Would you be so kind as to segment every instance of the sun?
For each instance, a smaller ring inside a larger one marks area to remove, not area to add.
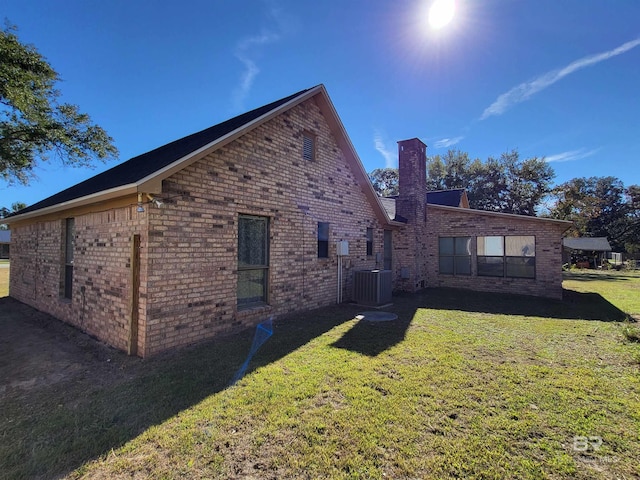
[[[455,0],[434,0],[429,11],[428,21],[432,28],[437,29],[442,28],[451,22],[455,13]]]

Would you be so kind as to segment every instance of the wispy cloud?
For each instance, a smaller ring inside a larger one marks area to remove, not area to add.
[[[244,69],[240,77],[240,81],[233,94],[234,106],[234,110],[238,111],[244,109],[243,104],[253,85],[254,81],[260,70],[254,58],[259,47],[275,42],[279,39],[279,35],[266,31],[258,35],[246,38],[239,42],[235,50],[235,56],[242,62]]]
[[[268,18],[275,26],[269,29],[265,28],[258,34],[246,37],[240,40],[236,45],[234,51],[234,55],[242,64],[244,68],[240,76],[239,82],[233,93],[233,108],[236,112],[244,110],[244,102],[250,92],[256,78],[260,71],[257,61],[261,48],[277,42],[289,31],[293,28],[294,21],[273,1],[266,1]]]
[[[640,38],[627,42],[616,48],[605,52],[584,57],[573,62],[562,68],[545,73],[530,81],[518,85],[507,92],[501,95],[488,107],[484,111],[480,119],[483,120],[491,116],[500,115],[513,106],[526,100],[540,91],[552,85],[568,75],[587,67],[592,66],[616,56],[624,53],[640,45]]]
[[[578,160],[589,157],[593,155],[599,151],[599,149],[593,149],[589,150],[584,148],[580,149],[563,152],[545,157],[545,161],[549,163],[554,162],[565,162]]]
[[[380,130],[376,129],[374,131],[374,145],[376,150],[384,157],[385,161],[385,168],[393,168],[397,167],[397,153],[395,149],[388,147],[384,134]]]
[[[445,138],[438,140],[433,144],[436,149],[447,148],[451,146],[455,145],[465,138],[463,137],[465,136],[455,136],[457,137],[449,138]]]

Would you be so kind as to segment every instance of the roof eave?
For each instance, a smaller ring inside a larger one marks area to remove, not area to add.
[[[110,200],[139,192],[139,188],[137,184],[130,184],[106,190],[58,204],[22,214],[10,216],[9,218],[0,219],[0,223],[9,225],[23,221],[33,219],[38,217],[57,213],[74,208],[86,206]]]

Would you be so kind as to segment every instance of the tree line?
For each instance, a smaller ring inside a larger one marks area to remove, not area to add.
[[[489,211],[567,220],[575,222],[568,235],[576,236],[607,237],[615,251],[623,251],[629,253],[640,253],[640,185],[625,186],[621,180],[612,176],[575,178],[559,185],[552,184],[556,174],[550,165],[542,158],[521,159],[517,150],[504,153],[497,158],[490,157],[485,161],[470,158],[468,153],[457,150],[449,150],[446,154],[427,157],[427,189],[431,191],[465,188],[471,208]],[[391,168],[373,170],[368,174],[374,188],[380,196],[398,195],[398,170]]]

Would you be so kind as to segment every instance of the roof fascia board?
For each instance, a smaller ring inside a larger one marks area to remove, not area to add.
[[[47,215],[74,208],[85,206],[91,204],[105,201],[124,196],[137,193],[138,189],[137,184],[131,184],[99,192],[93,194],[57,204],[20,215],[12,216],[4,219],[0,219],[0,223],[10,225],[19,222]]]

